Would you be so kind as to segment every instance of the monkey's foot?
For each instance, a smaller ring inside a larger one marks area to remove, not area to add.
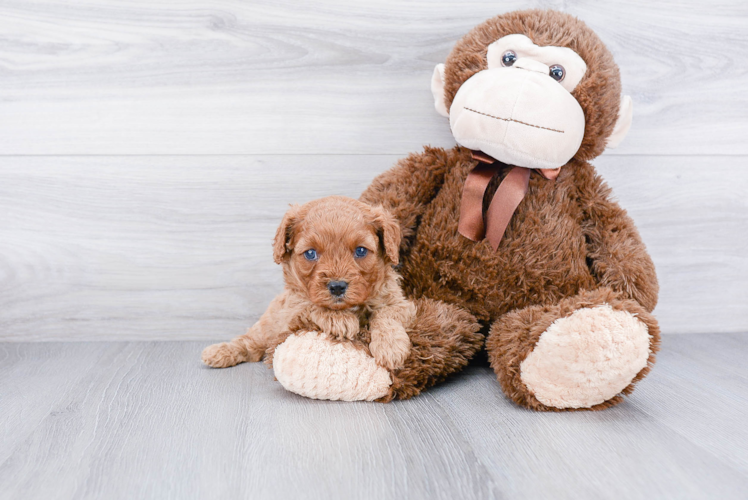
[[[587,408],[606,402],[619,395],[647,365],[650,354],[650,338],[646,324],[629,312],[614,309],[609,305],[580,308],[569,316],[554,321],[541,335],[532,351],[521,364],[521,380],[538,401],[547,406],[560,409]]]
[[[323,333],[309,331],[291,335],[281,344],[276,347],[273,357],[273,367],[276,378],[288,391],[313,399],[356,401],[362,400],[371,401],[378,399],[388,394],[392,381],[390,374],[387,370],[379,366],[367,352],[347,342],[333,342]]]

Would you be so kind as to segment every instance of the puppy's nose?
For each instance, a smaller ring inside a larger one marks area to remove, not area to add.
[[[345,294],[348,284],[347,282],[343,281],[330,281],[327,286],[331,294],[335,297],[341,297]]]

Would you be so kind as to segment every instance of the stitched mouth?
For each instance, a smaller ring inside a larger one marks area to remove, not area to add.
[[[535,128],[546,130],[558,133],[564,133],[564,131],[554,129],[537,125],[527,123],[517,120],[510,118],[505,118],[499,117],[478,111],[470,108],[464,107],[465,110],[484,116],[495,119],[503,121],[512,122]]]

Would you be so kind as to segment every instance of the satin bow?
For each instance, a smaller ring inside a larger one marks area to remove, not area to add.
[[[468,175],[464,184],[461,202],[458,232],[472,241],[481,241],[484,237],[488,239],[492,247],[496,250],[517,207],[527,193],[531,169],[522,167],[512,167],[497,189],[489,205],[484,222],[483,213],[483,200],[487,187],[491,180],[500,170],[503,164],[499,163],[493,158],[479,151],[473,151],[473,158],[478,160],[478,164]],[[556,169],[538,169],[546,179],[555,180],[560,171],[560,167]]]

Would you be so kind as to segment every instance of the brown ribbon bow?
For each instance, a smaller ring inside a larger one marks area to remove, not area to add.
[[[472,157],[480,162],[468,175],[463,188],[458,229],[459,233],[473,241],[479,241],[487,237],[494,250],[496,250],[517,207],[527,193],[531,169],[520,167],[513,167],[502,181],[493,197],[486,213],[486,220],[484,226],[483,209],[483,199],[490,180],[500,171],[502,165],[493,158],[479,151],[474,151]],[[550,180],[555,180],[561,170],[557,169],[538,169],[544,177]]]

